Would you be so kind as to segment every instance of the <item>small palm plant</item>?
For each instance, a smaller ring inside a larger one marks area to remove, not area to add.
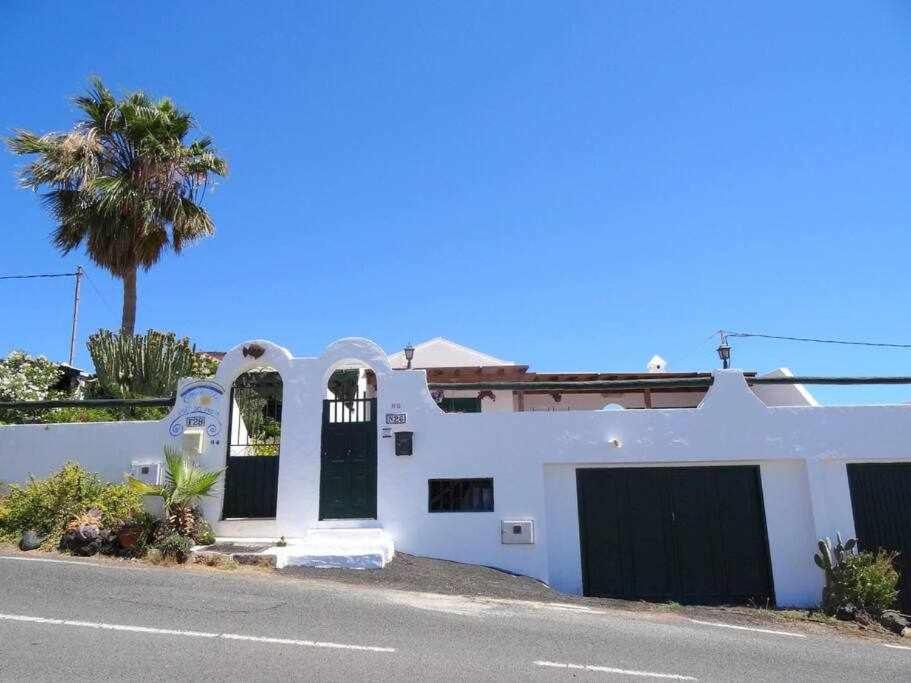
[[[198,467],[188,458],[178,451],[165,446],[164,452],[166,471],[166,482],[161,485],[152,485],[129,476],[128,483],[132,489],[145,496],[160,497],[163,502],[163,512],[169,529],[183,536],[193,536],[197,522],[196,506],[202,498],[211,495],[224,469],[204,470]]]

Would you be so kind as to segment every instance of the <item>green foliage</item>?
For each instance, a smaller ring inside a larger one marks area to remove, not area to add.
[[[193,542],[190,537],[176,533],[172,533],[157,543],[155,546],[160,552],[164,558],[174,560],[181,563],[186,562],[193,547]]]
[[[214,532],[210,524],[205,519],[197,519],[196,527],[194,533],[194,540],[201,545],[210,545],[215,543],[216,539]]]
[[[114,333],[109,330],[100,330],[89,337],[87,345],[94,364],[101,390],[106,394],[115,398],[157,397],[166,396],[175,391],[179,378],[192,376],[196,353],[188,338],[178,339],[175,334],[150,330],[144,335],[127,335]]]
[[[89,92],[73,100],[82,117],[70,131],[41,134],[18,129],[6,143],[14,154],[34,157],[19,173],[21,184],[30,190],[47,190],[42,199],[57,223],[51,239],[56,247],[65,254],[83,244],[92,261],[124,281],[124,315],[121,330],[132,335],[135,318],[137,268],[151,268],[169,246],[178,254],[187,244],[214,233],[214,224],[202,204],[203,194],[215,176],[227,175],[226,161],[217,155],[212,140],[205,135],[188,141],[195,120],[167,98],[155,100],[138,91],[118,99],[95,77]]]
[[[894,567],[895,554],[880,550],[876,553],[868,552],[847,555],[833,570],[832,581],[829,593],[830,609],[837,610],[838,606],[853,605],[871,614],[876,615],[893,606],[898,594],[897,588],[899,576]]]
[[[20,351],[12,351],[6,358],[0,359],[0,401],[40,401],[61,397],[63,392],[57,392],[51,389],[62,378],[62,372],[58,365],[41,356],[31,356]],[[23,423],[40,421],[43,410],[0,410],[0,423]]]
[[[88,510],[96,509],[100,512],[102,525],[106,528],[112,528],[141,512],[141,496],[125,484],[114,484],[103,481],[98,475],[90,473],[77,463],[69,462],[58,471],[45,479],[31,478],[26,485],[11,485],[9,493],[0,503],[0,534],[8,540],[14,540],[25,531],[31,529],[48,536],[43,546],[50,549],[56,547],[68,522]]]
[[[162,499],[165,514],[167,518],[168,528],[182,535],[193,536],[197,515],[194,508],[202,498],[212,494],[223,469],[213,470],[202,470],[191,459],[179,452],[167,447],[164,449],[166,480],[163,485],[152,485],[132,477],[128,478],[128,484],[138,495],[157,497]]]
[[[896,555],[881,550],[876,553],[858,552],[856,539],[848,539],[843,542],[840,534],[836,534],[836,542],[834,546],[828,537],[818,541],[819,553],[814,554],[814,562],[824,571],[826,582],[823,594],[823,609],[830,615],[834,614],[842,607],[852,607],[876,614],[891,607],[898,595],[897,587],[899,576],[893,565]]]
[[[360,372],[358,369],[338,369],[333,372],[328,381],[327,387],[331,391],[337,400],[350,401],[357,398],[358,383]]]
[[[142,407],[119,408],[79,407],[59,408],[43,412],[40,418],[41,424],[107,422],[124,421],[149,421],[161,419],[167,415],[168,409],[163,407],[141,406]]]
[[[213,377],[217,372],[219,361],[203,353],[196,353],[194,354],[191,372],[191,377],[204,378]]]
[[[249,443],[246,450],[246,455],[259,456],[278,456],[281,431],[281,421],[267,414],[267,407],[270,400],[278,402],[282,400],[281,380],[275,370],[263,369],[243,373],[235,380],[233,395],[239,410],[240,417],[247,432]]]

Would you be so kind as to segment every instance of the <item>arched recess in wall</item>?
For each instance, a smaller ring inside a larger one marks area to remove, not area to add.
[[[377,375],[369,365],[361,361],[344,361],[334,364],[327,377],[325,399],[331,402],[330,422],[356,422],[370,419],[369,411],[372,399],[376,399],[378,384]]]
[[[272,518],[276,517],[278,477],[281,449],[283,385],[281,374],[274,367],[262,366],[246,370],[235,378],[231,385],[230,406],[230,417],[226,455],[225,490],[222,519]]]

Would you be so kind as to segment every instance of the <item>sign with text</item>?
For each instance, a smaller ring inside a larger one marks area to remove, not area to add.
[[[393,425],[401,425],[407,423],[407,413],[386,413],[385,420],[386,424]]]

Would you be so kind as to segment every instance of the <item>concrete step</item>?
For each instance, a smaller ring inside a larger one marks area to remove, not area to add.
[[[383,529],[375,528],[369,529],[325,529],[311,530],[301,539],[290,539],[286,547],[273,547],[265,550],[263,554],[274,554],[276,558],[276,567],[301,566],[324,568],[374,569],[383,568],[394,556],[394,541]]]

